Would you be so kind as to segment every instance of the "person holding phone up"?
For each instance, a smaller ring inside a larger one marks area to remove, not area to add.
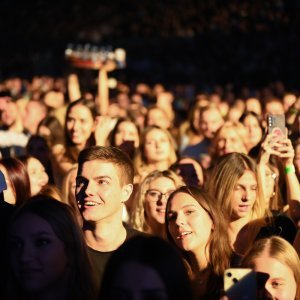
[[[261,146],[260,154],[258,160],[258,170],[262,183],[262,187],[265,198],[266,198],[268,182],[267,170],[273,155],[278,166],[279,176],[281,175],[279,171],[283,170],[284,181],[286,185],[286,189],[287,191],[286,195],[288,215],[292,218],[295,223],[299,222],[300,218],[300,188],[299,181],[297,177],[294,162],[295,151],[294,151],[291,140],[287,136],[286,134],[278,135],[276,130],[271,132],[269,127],[268,132]]]

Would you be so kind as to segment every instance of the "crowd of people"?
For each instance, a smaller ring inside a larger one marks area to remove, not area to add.
[[[99,71],[97,92],[82,90],[78,76],[71,73],[66,79],[43,76],[27,80],[17,77],[4,80],[0,83],[1,126],[0,130],[1,212],[1,238],[6,246],[1,248],[1,299],[131,299],[138,295],[144,299],[220,299],[225,296],[224,275],[228,268],[251,268],[255,274],[267,273],[256,299],[300,299],[300,184],[300,97],[295,93],[285,91],[282,85],[266,88],[252,96],[237,97],[219,88],[212,93],[198,93],[192,100],[178,104],[176,91],[170,91],[162,83],[151,86],[141,82],[133,87],[120,82],[112,94],[108,87],[108,73],[113,67],[104,65]],[[267,115],[285,115],[285,129],[271,131]]]

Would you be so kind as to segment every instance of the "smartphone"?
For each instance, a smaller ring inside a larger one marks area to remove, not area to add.
[[[227,297],[231,300],[253,300],[257,299],[257,288],[256,273],[249,268],[230,268],[225,270],[224,277],[224,290]]]
[[[279,114],[281,115],[267,115],[267,121],[268,133],[273,133],[277,135],[279,137],[283,137],[286,135],[285,116],[284,114]]]

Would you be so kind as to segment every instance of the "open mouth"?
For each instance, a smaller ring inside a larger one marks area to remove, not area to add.
[[[93,206],[97,206],[101,204],[93,201],[85,201],[84,204],[84,206],[92,207]]]
[[[181,233],[175,238],[178,239],[184,239],[184,238],[192,233],[191,231],[186,231]]]

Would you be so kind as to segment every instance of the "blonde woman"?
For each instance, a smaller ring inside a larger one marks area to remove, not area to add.
[[[223,156],[219,159],[211,173],[207,186],[209,193],[213,197],[224,214],[228,222],[228,231],[232,247],[237,253],[242,254],[246,251],[253,241],[262,226],[266,224],[265,218],[268,214],[263,196],[261,187],[258,183],[256,165],[251,158],[244,154],[235,152]]]
[[[153,234],[157,236],[164,237],[165,235],[165,213],[167,200],[169,195],[180,186],[184,185],[183,182],[173,171],[166,170],[164,171],[154,171],[148,174],[141,184],[137,194],[135,205],[133,209],[133,213],[130,219],[130,222],[133,227],[141,231]]]
[[[266,299],[275,299],[282,300],[286,299],[291,300],[295,299],[300,300],[300,261],[296,251],[288,242],[281,238],[273,236],[274,237],[257,240],[244,257],[242,263],[243,266],[252,268],[258,272],[267,273],[269,276],[265,284]]]
[[[173,138],[169,132],[165,129],[160,128],[155,126],[150,126],[145,129],[141,134],[140,145],[134,160],[134,164],[137,177],[140,181],[152,171],[157,170],[161,171],[166,170],[177,160],[176,151],[177,146]]]

